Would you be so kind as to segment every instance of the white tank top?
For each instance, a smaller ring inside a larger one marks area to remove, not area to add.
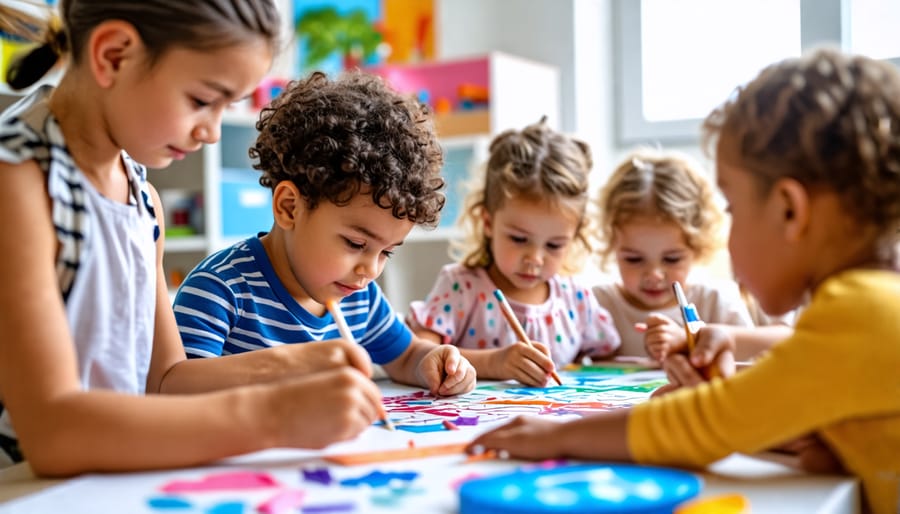
[[[79,376],[83,389],[108,389],[131,394],[144,394],[152,350],[156,299],[156,241],[159,231],[143,168],[123,153],[122,158],[128,173],[131,192],[129,204],[118,203],[102,196],[76,166],[46,101],[52,89],[46,86],[35,91],[0,115],[0,161],[16,163],[34,159],[45,172],[59,248],[56,268],[69,326],[77,354]],[[3,409],[0,420],[0,449],[8,454],[16,438],[11,426],[8,411]]]

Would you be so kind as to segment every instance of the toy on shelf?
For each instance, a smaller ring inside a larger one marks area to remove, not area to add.
[[[396,89],[413,94],[433,108],[438,134],[442,137],[488,135],[507,129],[526,125],[546,115],[554,129],[559,117],[559,73],[555,67],[497,52],[493,52],[484,56],[452,60],[435,61],[412,64],[387,64],[366,68],[365,71],[382,76]]]

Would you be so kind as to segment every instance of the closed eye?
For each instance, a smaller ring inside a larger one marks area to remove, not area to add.
[[[358,251],[364,250],[366,246],[365,243],[357,243],[349,239],[345,238],[344,239],[344,240],[347,246],[353,250]]]
[[[522,236],[510,235],[509,237],[512,242],[518,244],[523,244],[527,242],[527,238]]]
[[[212,103],[196,97],[191,97],[192,102],[196,108],[201,108],[208,107]]]

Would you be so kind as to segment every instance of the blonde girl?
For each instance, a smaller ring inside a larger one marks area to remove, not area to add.
[[[618,271],[618,280],[609,280],[595,286],[593,290],[600,304],[610,311],[622,340],[621,355],[646,356],[662,361],[668,353],[683,350],[686,338],[671,283],[680,282],[690,303],[694,303],[701,318],[708,323],[749,326],[752,322],[735,283],[728,281],[696,280],[691,272],[695,264],[708,262],[721,247],[722,212],[715,202],[712,188],[697,167],[687,158],[675,153],[639,148],[626,157],[614,171],[603,188],[599,199],[601,246],[599,253],[603,266],[613,257]]]
[[[598,306],[589,289],[571,277],[589,248],[586,210],[592,161],[588,145],[551,129],[543,120],[520,130],[508,130],[492,140],[485,176],[467,199],[464,221],[468,229],[468,239],[454,249],[459,262],[443,267],[427,299],[412,303],[409,321],[417,334],[433,341],[457,345],[482,378],[513,379],[529,385],[542,386],[553,369],[583,357],[607,356],[619,346],[619,338],[606,310]],[[531,341],[519,341],[499,310],[493,291],[501,289]]]
[[[192,465],[270,447],[317,447],[354,436],[378,418],[381,395],[366,375],[372,369],[365,353],[351,344],[308,349],[308,357],[332,363],[332,370],[300,376],[286,358],[284,369],[267,369],[267,375],[236,374],[234,364],[252,362],[221,359],[187,361],[177,330],[162,270],[164,220],[157,192],[147,183],[145,166],[161,168],[219,139],[222,112],[230,103],[250,94],[268,69],[278,44],[279,16],[271,0],[124,1],[118,0],[62,0],[59,5],[62,22],[23,31],[39,45],[11,68],[13,85],[28,87],[64,57],[68,65],[57,87],[40,86],[0,115],[0,218],[8,221],[0,236],[4,264],[0,269],[0,334],[0,399],[0,453],[8,463],[26,459],[37,476],[60,476],[92,471],[122,471]]]

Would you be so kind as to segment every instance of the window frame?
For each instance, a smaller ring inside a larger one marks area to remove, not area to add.
[[[641,14],[642,2],[638,0],[613,0],[614,40],[616,86],[615,91],[616,105],[616,142],[622,146],[643,143],[698,144],[702,118],[656,121],[647,120],[643,115],[641,31]],[[846,49],[849,45],[849,3],[843,0],[800,0],[801,52],[822,44],[833,44]],[[886,60],[900,67],[900,57]]]

